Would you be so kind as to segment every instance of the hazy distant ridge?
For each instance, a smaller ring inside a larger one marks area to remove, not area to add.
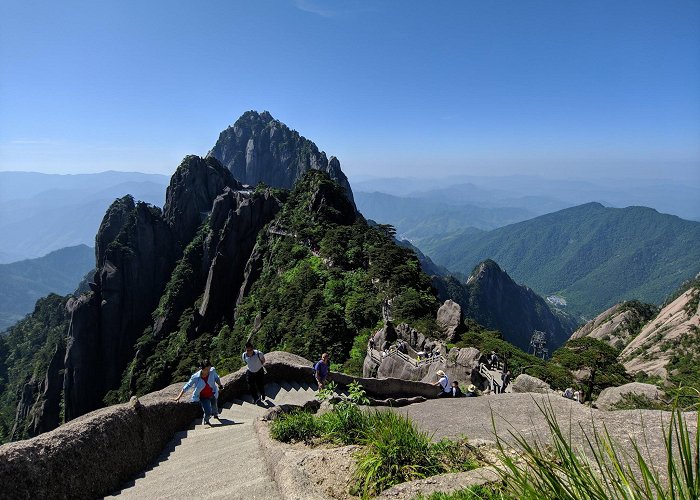
[[[633,299],[658,304],[684,281],[700,272],[700,223],[665,214],[646,207],[607,208],[597,203],[589,203],[483,233],[464,234],[422,243],[419,248],[438,264],[457,271],[468,272],[485,259],[493,259],[518,282],[525,283],[542,295],[558,294],[568,301],[567,311],[592,317],[618,302]]]
[[[162,206],[168,177],[161,175],[132,172],[118,172],[111,171],[94,174],[63,175],[28,172],[0,172],[0,234],[4,235],[0,241],[0,263],[8,263],[30,258],[37,258],[57,249],[81,244],[93,246],[95,234],[106,209],[115,198],[131,194],[137,199]]]

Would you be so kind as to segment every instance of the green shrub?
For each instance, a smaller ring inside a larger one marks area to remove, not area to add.
[[[419,496],[415,500],[509,500],[513,497],[506,497],[499,486],[473,486],[467,488],[448,493],[434,493],[427,497]]]
[[[318,418],[318,424],[322,432],[323,438],[332,442],[345,445],[354,444],[359,442],[366,432],[370,421],[368,415],[355,405],[347,403],[339,403],[333,411],[325,413]]]
[[[300,442],[298,441],[308,442],[320,435],[320,431],[318,423],[314,415],[304,411],[299,411],[281,415],[271,423],[270,434],[272,438],[282,442]]]
[[[371,423],[363,441],[364,449],[358,453],[356,475],[358,490],[364,498],[374,495],[398,483],[427,477],[442,473],[472,469],[478,465],[465,443],[451,443],[447,441],[432,443],[429,435],[418,430],[409,418],[392,412],[374,412],[371,418]]]
[[[645,396],[640,394],[627,393],[622,395],[621,400],[614,404],[611,408],[611,410],[645,409],[659,410],[667,410],[669,409],[667,404],[660,401],[652,400]]]

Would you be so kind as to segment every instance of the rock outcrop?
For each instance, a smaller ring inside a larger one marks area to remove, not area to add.
[[[176,171],[167,190],[165,212],[144,203],[135,203],[130,195],[114,202],[107,212],[96,237],[96,258],[97,270],[93,290],[74,303],[65,360],[64,392],[65,396],[65,418],[69,420],[103,406],[105,394],[120,387],[124,370],[134,357],[134,346],[152,320],[152,314],[158,305],[162,294],[178,259],[211,209],[215,198],[225,189],[242,187],[215,158],[203,159],[189,155],[182,162]]]
[[[349,182],[340,167],[340,163],[336,157],[328,158],[324,152],[319,151],[316,145],[279,121],[274,119],[269,112],[258,113],[253,110],[243,114],[236,122],[221,133],[217,142],[207,156],[217,158],[224,166],[230,170],[234,177],[245,184],[255,186],[261,182],[269,186],[290,189],[309,170],[320,170],[325,172],[344,189],[346,195],[354,206],[354,201]]]
[[[212,212],[210,239],[207,246],[213,250],[213,256],[209,270],[199,314],[202,318],[199,327],[204,331],[209,330],[223,318],[232,321],[240,290],[246,281],[245,271],[259,233],[266,224],[270,222],[281,208],[281,202],[268,190],[260,193],[246,194],[228,189],[215,200]]]
[[[468,293],[468,304],[462,304],[465,316],[473,319],[485,327],[502,331],[504,339],[526,351],[534,330],[548,333],[548,346],[551,351],[565,342],[573,329],[573,324],[563,322],[560,316],[554,314],[543,299],[527,286],[518,285],[493,260],[486,260],[477,266],[466,282]]]
[[[437,323],[444,331],[446,337],[449,342],[453,342],[458,339],[459,335],[464,328],[462,310],[460,305],[452,300],[446,300],[438,310],[437,317]]]
[[[664,378],[668,376],[667,366],[673,357],[697,356],[697,347],[700,343],[700,286],[694,284],[674,300],[660,310],[658,315],[644,326],[641,331],[625,348],[620,354],[619,359],[630,374],[643,373]]]
[[[657,307],[633,301],[617,304],[602,313],[575,331],[571,336],[570,340],[586,336],[601,340],[618,349],[623,349],[639,332],[643,325],[647,323],[658,311]]]
[[[661,392],[656,385],[634,382],[620,386],[607,388],[602,391],[594,403],[594,406],[600,409],[607,410],[613,409],[614,405],[622,401],[624,396],[628,394],[636,396],[641,396],[651,401],[660,402],[661,396]]]
[[[222,193],[226,187],[232,190],[241,190],[242,186],[227,169],[223,167],[219,161],[212,157],[202,158],[192,155],[185,157],[173,175],[166,192],[166,200],[163,210],[163,217],[171,228],[179,245],[183,249],[191,241],[202,222],[211,211],[214,199]]]
[[[553,392],[549,384],[538,378],[525,374],[520,374],[514,381],[512,385],[512,392],[517,393],[548,393]]]

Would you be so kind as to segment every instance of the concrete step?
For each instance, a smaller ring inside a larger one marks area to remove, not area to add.
[[[315,398],[316,391],[306,384],[286,383],[281,384],[271,383],[266,385],[266,393],[270,398],[264,403],[253,405],[251,395],[244,395],[222,406],[220,423],[213,419],[211,426],[203,425],[199,419],[193,422],[188,430],[177,433],[152,466],[112,495],[135,499],[170,498],[190,498],[194,499],[227,498],[265,499],[282,498],[275,483],[265,468],[261,450],[252,424],[276,404],[302,404]]]

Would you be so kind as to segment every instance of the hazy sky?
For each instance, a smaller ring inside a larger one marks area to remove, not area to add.
[[[127,169],[170,174],[185,154],[206,154],[222,131],[247,109],[266,110],[339,159],[348,176],[543,173],[556,169],[558,175],[608,175],[675,176],[700,183],[700,3],[696,1],[440,1],[266,0],[246,1],[0,1],[0,169],[68,173]]]

